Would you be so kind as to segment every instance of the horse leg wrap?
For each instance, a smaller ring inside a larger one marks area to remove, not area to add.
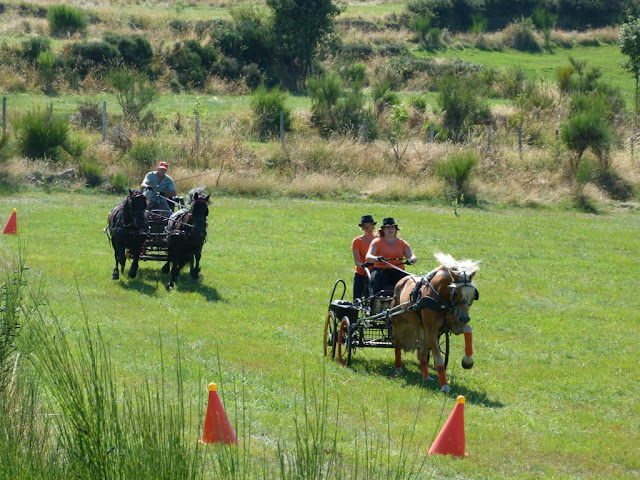
[[[437,365],[436,368],[438,375],[441,388],[442,387],[446,385],[448,385],[444,365]]]
[[[465,355],[469,357],[473,355],[472,338],[472,332],[465,332],[464,334],[465,346]]]
[[[401,349],[395,349],[395,360],[394,365],[396,369],[402,367]]]
[[[420,369],[422,374],[423,380],[430,378],[429,373],[428,367],[427,363],[425,359],[419,359],[419,361]]]

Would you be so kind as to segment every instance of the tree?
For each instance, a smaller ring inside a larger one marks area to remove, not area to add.
[[[620,27],[618,38],[618,44],[622,54],[628,56],[629,60],[622,62],[621,66],[633,74],[635,79],[635,114],[637,115],[639,108],[640,59],[640,19],[630,17],[627,22]]]
[[[116,90],[116,98],[122,109],[123,115],[127,121],[134,123],[139,121],[141,111],[154,101],[157,96],[156,90],[151,86],[146,86],[145,77],[134,73],[126,69],[115,70],[110,72],[108,82],[112,88]]]
[[[312,61],[319,46],[323,44],[334,30],[334,18],[342,11],[329,0],[267,0],[267,5],[273,12],[272,34],[280,68],[283,70],[285,80],[292,89],[298,90],[304,81],[312,72]]]

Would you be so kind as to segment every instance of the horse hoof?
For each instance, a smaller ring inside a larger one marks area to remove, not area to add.
[[[172,284],[168,284],[166,287],[167,290],[170,291],[174,289],[174,285]]]
[[[474,365],[474,361],[473,356],[464,356],[462,360],[462,367],[465,369],[471,369],[473,366]]]
[[[430,376],[428,376],[423,379],[423,380],[427,382],[432,382],[435,380]]]
[[[137,272],[131,272],[131,270],[128,274],[129,278],[133,278],[132,279],[136,277],[137,276]]]
[[[402,374],[403,372],[403,368],[401,367],[397,367],[399,368],[395,368],[394,372],[394,376],[395,375],[397,376]]]
[[[117,280],[119,279],[119,275],[118,273],[114,273],[113,275],[112,273],[112,280]]]
[[[450,389],[449,385],[443,385],[441,388],[441,392],[446,393],[447,393],[451,390]]]
[[[197,283],[198,279],[197,277],[190,277],[190,283],[195,284],[193,283]]]

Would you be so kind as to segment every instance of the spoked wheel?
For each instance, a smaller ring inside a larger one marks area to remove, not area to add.
[[[341,320],[337,339],[337,352],[339,365],[343,367],[350,365],[351,359],[352,341],[350,331],[350,321],[346,316]]]
[[[450,349],[450,332],[440,332],[438,338],[438,343],[440,351],[444,358],[444,366],[446,371],[448,364]],[[426,360],[428,365],[430,359],[431,353],[431,349],[427,349],[427,355]]]
[[[324,327],[324,354],[325,360],[329,355],[333,359],[335,358],[336,348],[336,333],[337,321],[334,314],[331,310],[327,316],[327,318]]]

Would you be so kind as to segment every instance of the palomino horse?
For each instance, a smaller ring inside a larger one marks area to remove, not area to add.
[[[210,195],[202,196],[197,191],[189,194],[190,209],[182,209],[172,214],[167,225],[168,245],[168,261],[163,267],[162,271],[167,274],[171,268],[171,277],[167,289],[172,290],[182,268],[186,263],[190,263],[190,278],[193,283],[199,278],[201,253],[203,245],[206,241],[207,231],[208,201]]]
[[[146,239],[147,223],[145,216],[146,199],[142,192],[135,190],[129,190],[129,196],[122,202],[114,207],[108,217],[108,224],[105,229],[114,249],[115,265],[112,276],[114,280],[119,279],[119,267],[123,274],[128,253],[132,259],[132,264],[128,273],[129,278],[135,278],[137,274],[138,264],[142,245]]]
[[[401,350],[409,351],[416,350],[423,379],[430,379],[427,363],[427,356],[429,348],[433,353],[434,363],[439,379],[441,389],[444,393],[449,391],[445,370],[444,360],[438,342],[439,333],[448,331],[457,335],[464,333],[465,343],[465,354],[462,360],[462,367],[468,369],[473,368],[472,329],[470,325],[469,307],[480,297],[472,280],[478,269],[479,262],[469,260],[457,261],[449,255],[436,252],[435,257],[441,263],[440,267],[426,277],[410,275],[398,282],[395,287],[393,305],[407,304],[412,305],[393,316],[393,340],[395,349],[395,365],[397,374],[402,371]]]

